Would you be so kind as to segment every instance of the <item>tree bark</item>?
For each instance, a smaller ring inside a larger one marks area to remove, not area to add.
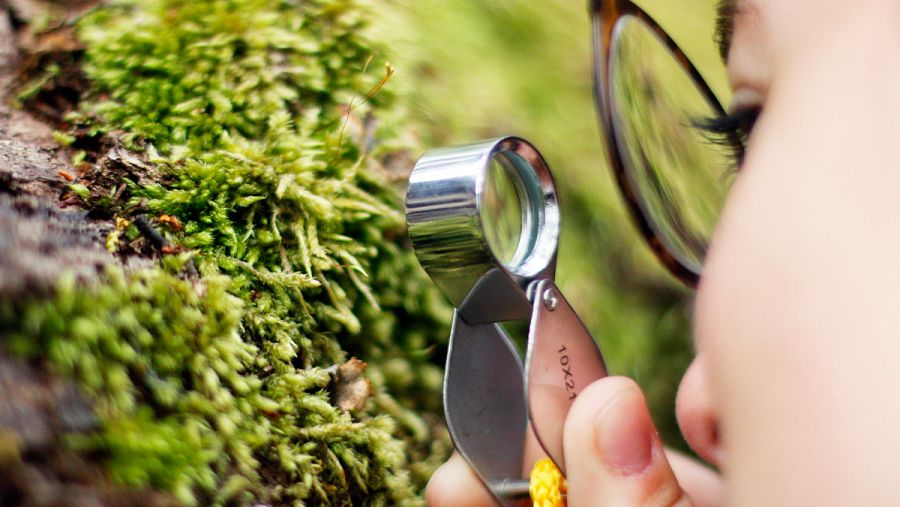
[[[51,293],[63,273],[72,274],[82,281],[94,280],[104,265],[121,261],[105,250],[105,238],[115,227],[109,220],[91,218],[88,212],[70,200],[64,200],[70,178],[79,173],[69,160],[66,151],[54,139],[53,126],[12,105],[26,59],[21,51],[8,6],[0,8],[0,177],[0,301],[11,308],[13,302],[33,299]],[[97,421],[88,402],[71,381],[50,375],[40,364],[29,364],[0,351],[0,505],[57,506],[156,505],[175,505],[174,501],[162,494],[151,491],[131,491],[109,483],[98,464],[63,445],[65,436],[96,429]]]

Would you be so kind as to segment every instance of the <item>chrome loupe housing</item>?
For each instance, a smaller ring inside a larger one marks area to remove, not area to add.
[[[558,201],[551,174],[542,156],[530,143],[516,136],[503,138],[470,145],[432,150],[420,159],[410,179],[406,202],[409,233],[420,263],[446,296],[470,323],[493,322],[527,318],[532,310],[526,291],[531,280],[554,277],[559,233],[559,214]],[[521,224],[512,255],[499,255],[491,238],[490,220],[497,219],[485,205],[493,164],[497,164],[510,181],[507,198],[517,198]],[[509,293],[521,293],[521,297],[509,297]],[[502,293],[503,300],[495,299]]]

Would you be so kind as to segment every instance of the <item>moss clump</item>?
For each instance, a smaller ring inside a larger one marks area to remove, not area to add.
[[[250,502],[383,505],[420,502],[417,492],[448,449],[437,422],[440,376],[433,343],[446,337],[446,305],[419,269],[410,251],[397,244],[403,225],[398,196],[378,167],[379,148],[368,141],[370,131],[354,132],[343,119],[380,112],[390,100],[371,93],[382,85],[384,74],[369,72],[372,43],[361,36],[364,13],[350,0],[291,1],[219,0],[192,2],[137,0],[103,5],[78,22],[85,49],[84,72],[92,84],[77,113],[68,116],[74,136],[101,134],[121,138],[163,175],[155,184],[127,181],[128,192],[121,192],[115,174],[100,178],[109,188],[86,188],[90,195],[117,196],[102,206],[104,213],[166,215],[168,251],[191,250],[200,278],[189,282],[177,273],[188,257],[168,256],[170,266],[126,275],[111,269],[103,286],[83,288],[65,283],[54,300],[27,304],[20,328],[12,318],[12,349],[27,357],[47,359],[55,370],[77,379],[95,399],[105,428],[100,434],[72,439],[72,445],[107,456],[109,474],[128,485],[148,485],[174,493],[183,503]],[[336,408],[328,390],[332,378],[323,368],[347,359],[348,352],[369,361],[376,390],[366,413],[347,413]]]
[[[240,338],[243,304],[228,292],[231,281],[225,276],[209,276],[197,282],[186,281],[174,274],[177,258],[169,258],[169,269],[144,270],[125,276],[120,269],[108,270],[103,284],[86,289],[77,287],[70,278],[62,282],[54,299],[27,304],[19,317],[4,316],[9,350],[23,357],[47,361],[55,371],[77,380],[94,402],[104,429],[96,435],[69,437],[74,447],[106,455],[110,476],[123,484],[138,486],[149,484],[175,494],[183,503],[221,503],[259,498],[345,503],[370,495],[369,500],[394,503],[413,498],[403,469],[404,445],[393,437],[394,423],[384,417],[359,421],[330,404],[330,373],[318,367],[261,377],[252,372],[258,349]],[[278,471],[281,481],[277,490],[261,491],[263,474]]]
[[[335,346],[334,334],[359,335],[362,326],[354,306],[360,299],[373,309],[382,309],[368,277],[380,264],[389,263],[398,270],[379,280],[381,290],[402,286],[402,299],[393,293],[389,304],[408,310],[406,299],[417,300],[411,313],[438,324],[446,311],[416,268],[409,254],[393,244],[404,226],[396,193],[378,172],[377,155],[356,144],[342,121],[341,104],[359,104],[361,95],[375,86],[381,77],[363,73],[372,58],[360,33],[362,14],[353,1],[264,2],[246,0],[196,2],[144,1],[102,9],[82,21],[80,33],[87,46],[85,71],[95,85],[93,99],[82,108],[97,128],[140,139],[167,178],[163,184],[132,188],[132,204],[179,218],[183,228],[173,238],[183,247],[204,252],[199,261],[202,272],[226,272],[234,278],[234,292],[248,303],[247,331],[267,354],[261,367],[303,367],[342,360],[343,352]],[[431,343],[420,339],[409,345],[422,350]],[[364,106],[378,112],[376,95]]]

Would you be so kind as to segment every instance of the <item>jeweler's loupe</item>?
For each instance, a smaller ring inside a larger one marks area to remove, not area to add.
[[[549,167],[535,147],[521,138],[507,137],[485,142],[430,151],[419,160],[411,176],[407,196],[407,219],[411,238],[420,263],[456,308],[450,341],[444,387],[445,416],[455,445],[502,504],[516,505],[524,490],[527,497],[527,483],[522,478],[532,466],[525,456],[535,454],[525,447],[530,427],[540,445],[564,473],[565,469],[562,440],[563,423],[572,401],[585,386],[607,374],[600,350],[554,282],[560,224],[559,204]],[[524,368],[520,354],[498,322],[529,320],[527,347]]]

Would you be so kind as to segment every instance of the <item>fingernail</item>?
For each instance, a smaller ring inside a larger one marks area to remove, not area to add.
[[[653,445],[652,438],[654,427],[638,389],[629,388],[601,408],[594,422],[594,429],[599,452],[607,466],[622,475],[635,475],[646,469],[652,460]]]

